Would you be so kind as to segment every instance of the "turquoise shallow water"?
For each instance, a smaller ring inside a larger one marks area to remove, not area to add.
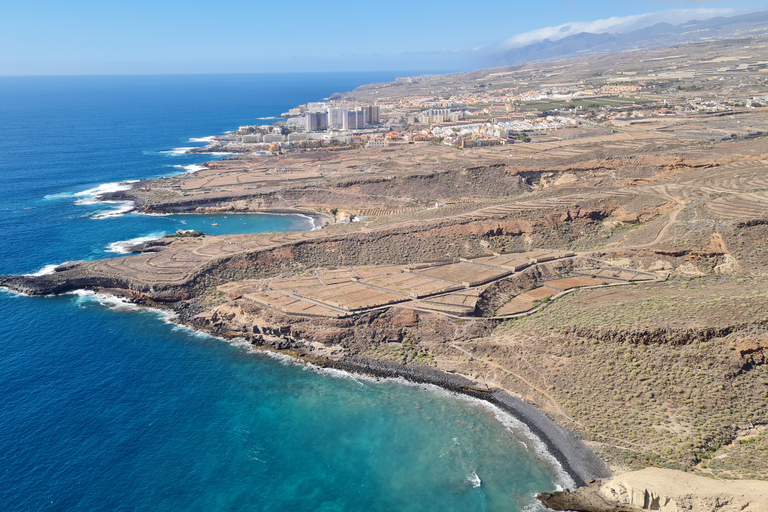
[[[0,292],[0,501],[5,511],[48,510],[310,510],[517,511],[531,506],[533,493],[555,486],[554,471],[529,442],[510,431],[489,408],[435,388],[359,378],[304,367],[232,345],[168,323],[169,317],[88,293],[34,299]],[[394,78],[384,74],[367,76],[331,75],[0,79],[0,134],[5,155],[0,162],[0,273],[29,273],[61,261],[117,256],[115,243],[185,228],[210,232],[214,221],[226,232],[309,228],[306,218],[279,216],[161,216],[125,215],[103,216],[120,206],[89,203],[82,192],[104,184],[176,172],[174,166],[203,162],[201,156],[172,154],[169,149],[191,145],[188,139],[220,132],[363,83]]]
[[[159,238],[166,234],[172,234],[181,230],[192,230],[201,231],[207,235],[241,234],[267,232],[303,231],[317,228],[316,223],[310,216],[256,213],[222,214],[197,214],[147,215],[130,213],[122,216],[119,223],[134,222],[146,226],[147,234],[130,239],[110,243],[106,245],[105,252],[119,255],[126,253],[131,246],[138,242],[146,241]]]

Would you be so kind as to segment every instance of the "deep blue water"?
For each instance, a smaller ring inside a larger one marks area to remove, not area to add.
[[[506,427],[489,408],[439,390],[390,381],[379,382],[311,369],[253,352],[173,325],[161,313],[134,308],[109,298],[85,294],[32,298],[0,292],[0,505],[3,511],[115,510],[222,511],[260,510],[389,511],[516,511],[532,505],[532,494],[556,485],[552,467],[538,455],[532,443]],[[217,76],[0,78],[0,273],[29,273],[63,261],[116,256],[116,242],[185,229],[202,229],[209,233],[308,229],[303,217],[252,215],[158,217],[128,214],[103,217],[120,205],[89,204],[87,191],[103,184],[183,172],[179,167],[203,162],[207,158],[171,150],[196,144],[189,139],[213,135],[365,83],[394,79],[394,73]]]

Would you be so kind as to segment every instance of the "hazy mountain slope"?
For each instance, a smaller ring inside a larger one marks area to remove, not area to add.
[[[521,47],[508,49],[491,55],[492,65],[509,65],[589,54],[605,54],[641,48],[660,48],[677,44],[695,42],[705,40],[732,38],[753,35],[762,35],[768,33],[768,11],[730,17],[718,17],[700,21],[693,21],[678,25],[671,25],[667,23],[660,23],[641,29],[621,34],[602,33],[598,34],[584,32],[553,41],[548,39]]]

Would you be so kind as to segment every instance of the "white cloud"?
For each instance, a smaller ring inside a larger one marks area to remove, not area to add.
[[[665,22],[674,25],[681,24],[693,20],[703,20],[719,16],[730,16],[734,14],[734,9],[726,8],[719,9],[713,8],[701,8],[697,9],[675,9],[637,15],[610,18],[586,22],[572,22],[557,26],[543,28],[517,35],[502,42],[501,47],[506,48],[520,47],[548,39],[554,41],[576,34],[585,32],[592,33],[623,33],[644,28],[658,23]]]

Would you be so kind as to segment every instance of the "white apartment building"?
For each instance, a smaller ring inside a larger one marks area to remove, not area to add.
[[[345,108],[338,107],[328,108],[328,125],[329,129],[341,129],[343,125],[343,121],[349,109]]]

